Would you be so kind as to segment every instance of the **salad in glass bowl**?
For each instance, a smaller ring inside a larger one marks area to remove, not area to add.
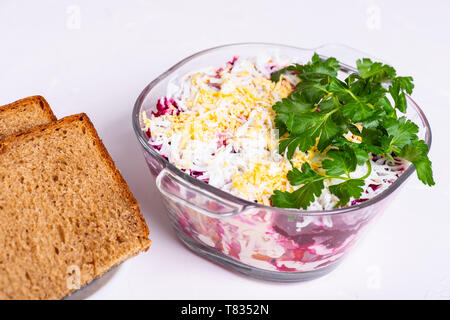
[[[238,44],[209,49],[187,58],[149,84],[137,100],[133,116],[134,128],[178,236],[192,250],[234,270],[260,279],[280,281],[299,281],[323,275],[333,269],[359,238],[368,224],[384,207],[394,191],[417,169],[419,179],[430,186],[434,184],[428,152],[431,141],[431,132],[425,116],[409,96],[414,88],[411,77],[399,77],[391,66],[365,58],[356,59],[356,69],[339,61],[351,55],[332,57],[321,54],[324,47],[315,51],[274,44]]]

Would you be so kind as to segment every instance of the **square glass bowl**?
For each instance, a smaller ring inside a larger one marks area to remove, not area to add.
[[[142,148],[145,159],[152,174],[167,210],[167,214],[176,233],[183,243],[193,251],[230,269],[251,277],[272,281],[287,282],[303,281],[322,276],[333,270],[359,240],[373,220],[382,213],[399,188],[403,185],[416,169],[411,165],[386,190],[369,200],[349,207],[323,211],[304,211],[271,207],[253,203],[237,197],[194,178],[178,169],[161,156],[148,142],[148,135],[143,131],[142,112],[155,110],[158,100],[166,95],[168,83],[173,79],[205,67],[222,65],[235,56],[246,58],[262,53],[293,58],[295,62],[306,63],[316,51],[323,59],[332,56],[341,61],[341,72],[345,74],[356,70],[352,67],[357,59],[369,56],[350,48],[340,45],[326,45],[312,49],[304,49],[285,45],[261,43],[241,43],[216,47],[199,52],[184,59],[154,80],[142,91],[135,104],[132,117],[134,131]],[[420,127],[419,135],[430,148],[431,142],[431,130],[425,115],[411,97],[407,96],[408,111],[406,116]]]

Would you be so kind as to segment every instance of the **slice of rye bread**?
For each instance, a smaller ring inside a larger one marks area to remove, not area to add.
[[[150,245],[149,230],[141,213],[138,204],[97,134],[96,130],[86,114],[78,114],[4,138],[0,144],[0,299],[60,299],[100,276],[112,267],[137,254],[148,249]]]
[[[19,100],[7,105],[0,106],[0,139],[8,135],[27,130],[35,126],[47,124],[56,120],[56,118],[46,100],[40,96],[32,96]]]

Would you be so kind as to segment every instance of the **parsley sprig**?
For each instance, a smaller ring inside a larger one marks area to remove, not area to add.
[[[356,62],[358,73],[352,73],[343,81],[338,79],[339,63],[335,58],[322,59],[315,53],[311,61],[304,65],[294,64],[273,73],[270,80],[277,82],[283,73],[290,73],[297,76],[299,81],[294,91],[287,97],[276,103],[272,108],[276,113],[275,123],[281,136],[288,134],[279,144],[279,153],[285,153],[288,159],[292,158],[297,149],[305,152],[315,145],[328,158],[321,163],[325,173],[319,173],[313,170],[309,164],[305,162],[300,169],[294,167],[286,176],[292,186],[300,186],[295,192],[284,192],[276,190],[271,197],[272,206],[288,208],[306,208],[323,192],[325,179],[340,179],[344,182],[329,186],[329,191],[339,199],[337,206],[345,206],[351,198],[359,198],[363,192],[364,180],[370,175],[371,169],[369,154],[381,156],[393,162],[396,156],[410,161],[416,168],[418,177],[425,185],[434,185],[430,160],[427,155],[428,147],[423,140],[418,139],[418,126],[404,116],[398,115],[407,112],[406,94],[411,94],[414,86],[412,77],[399,77],[391,66],[365,58]],[[358,178],[352,178],[351,172],[355,172],[357,165],[367,165],[367,174]],[[361,144],[349,141],[343,137],[349,131],[361,137]]]

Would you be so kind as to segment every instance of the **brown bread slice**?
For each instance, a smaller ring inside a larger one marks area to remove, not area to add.
[[[140,212],[138,204],[105,148],[89,118],[84,114],[78,114],[7,137],[0,141],[0,299],[58,299],[66,296],[75,290],[77,285],[83,286],[121,262],[149,248],[148,228]]]
[[[56,118],[46,100],[40,96],[32,96],[19,100],[7,105],[0,106],[0,139],[8,135],[26,130],[38,125],[48,124],[49,123],[56,120]]]

